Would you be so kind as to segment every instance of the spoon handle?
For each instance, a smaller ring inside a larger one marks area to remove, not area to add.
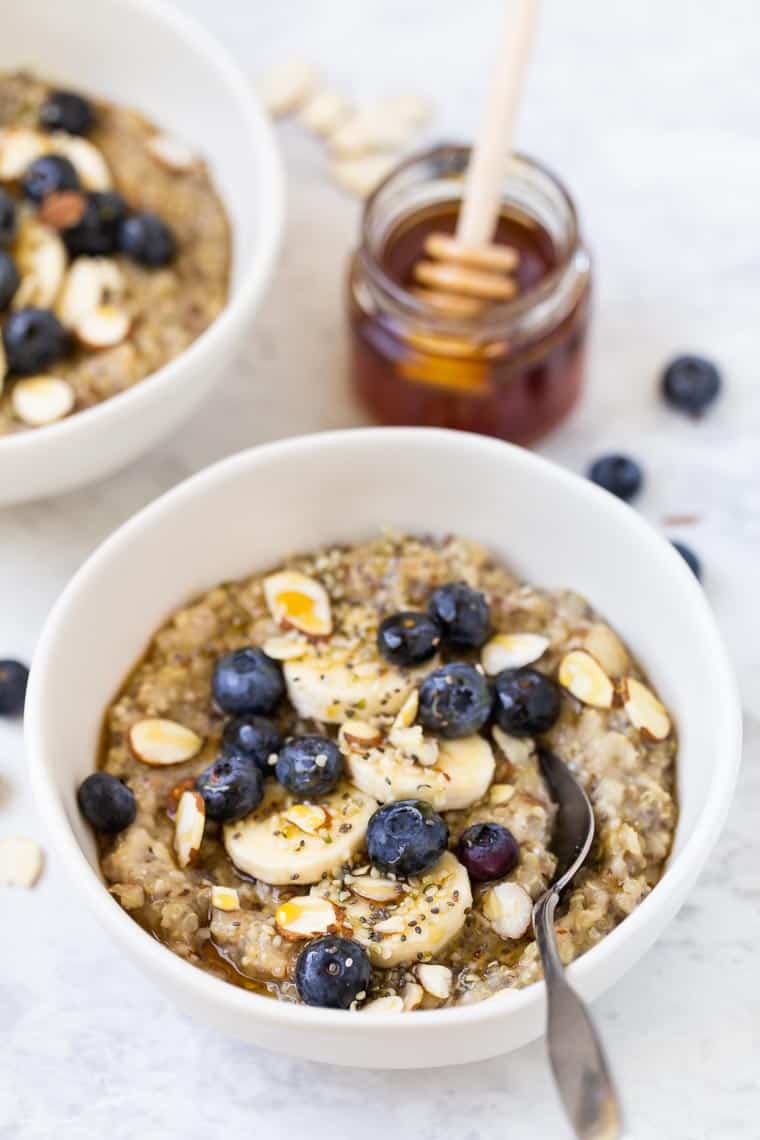
[[[548,890],[538,901],[534,909],[533,922],[537,943],[541,956],[547,991],[547,1046],[556,1085],[568,1116],[579,1140],[617,1140],[622,1134],[622,1114],[620,1104],[599,1039],[588,1012],[580,998],[568,983],[559,954],[554,926],[554,916],[559,897],[555,890]]]

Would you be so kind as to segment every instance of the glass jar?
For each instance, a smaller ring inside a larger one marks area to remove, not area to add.
[[[515,246],[520,254],[517,295],[513,300],[491,304],[477,315],[455,316],[440,313],[414,293],[411,272],[422,251],[425,236],[432,231],[454,232],[470,153],[466,146],[441,146],[403,161],[374,192],[364,207],[359,247],[350,264],[349,307],[352,382],[359,399],[381,423],[448,427],[488,434],[521,443],[533,441],[560,423],[575,404],[582,388],[591,278],[590,257],[581,239],[574,203],[558,179],[535,161],[520,155],[511,156],[505,174],[497,241]]]

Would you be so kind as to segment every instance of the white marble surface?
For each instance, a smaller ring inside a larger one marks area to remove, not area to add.
[[[642,458],[649,482],[639,508],[657,524],[669,514],[697,514],[699,522],[679,531],[705,558],[707,591],[740,672],[747,714],[747,754],[736,805],[706,874],[658,947],[594,1007],[630,1110],[631,1134],[644,1140],[730,1140],[757,1136],[760,1029],[758,839],[760,710],[760,626],[755,589],[760,540],[760,402],[757,397],[757,204],[760,199],[756,4],[733,0],[720,11],[704,0],[642,0],[636,5],[548,0],[519,135],[521,145],[561,171],[577,195],[597,258],[598,286],[589,393],[573,421],[542,448],[546,455],[580,469],[593,454],[620,445]],[[160,998],[97,928],[50,853],[45,878],[33,892],[3,890],[0,900],[0,1139],[75,1140],[226,1136],[340,1136],[534,1140],[567,1135],[553,1095],[541,1042],[500,1060],[458,1070],[394,1074],[330,1070],[257,1052],[188,1021]],[[326,182],[321,149],[290,126],[280,130],[289,176],[289,220],[280,272],[238,366],[214,402],[167,445],[107,482],[63,499],[0,512],[1,652],[30,658],[46,612],[68,577],[101,539],[151,498],[213,459],[260,440],[362,421],[345,391],[341,293],[344,258],[355,232],[356,208]],[[250,74],[297,49],[320,62],[344,88],[364,97],[410,89],[430,92],[439,106],[431,137],[466,137],[475,121],[498,0],[463,5],[449,0],[328,0],[265,5],[238,0],[185,0],[237,53]],[[655,376],[663,358],[681,348],[703,350],[723,363],[726,395],[710,419],[696,426],[669,413],[655,398]],[[26,782],[20,729],[0,726],[0,832],[21,831],[46,842]]]

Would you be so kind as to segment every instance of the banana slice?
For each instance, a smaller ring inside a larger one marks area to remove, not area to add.
[[[228,855],[239,870],[272,885],[313,884],[346,862],[363,844],[369,820],[377,806],[376,801],[343,781],[330,796],[323,797],[318,805],[325,813],[325,825],[313,834],[285,815],[293,805],[284,788],[271,783],[259,807],[243,820],[224,826],[224,842]]]
[[[122,273],[115,261],[104,257],[78,257],[72,264],[66,275],[64,283],[56,302],[56,312],[63,324],[69,329],[73,329],[93,313],[104,303],[122,299],[125,285]]]
[[[32,214],[23,214],[14,248],[14,257],[21,281],[12,301],[12,307],[16,310],[30,306],[45,308],[51,307],[59,291],[65,275],[67,258],[63,242],[55,230],[38,222]]]
[[[416,683],[412,672],[404,672],[378,660],[353,664],[349,661],[315,655],[297,660],[285,661],[283,668],[289,699],[300,716],[326,723],[341,723],[355,715],[366,721],[377,716],[396,715]]]
[[[399,964],[417,962],[420,956],[437,955],[461,930],[472,898],[468,873],[452,853],[446,851],[431,870],[405,884],[405,891],[397,903],[373,903],[354,890],[357,879],[350,884],[351,898],[338,903],[343,908],[342,925],[367,951],[373,965],[388,968]],[[337,889],[335,884],[321,883],[312,889],[312,894],[328,895]]]
[[[0,128],[0,181],[12,181],[20,178],[31,163],[49,151],[49,141],[46,135],[29,127],[19,125]]]
[[[437,759],[432,766],[423,765],[388,742],[379,747],[358,748],[341,728],[339,742],[351,779],[363,791],[383,803],[406,798],[418,798],[430,803],[439,811],[459,810],[471,806],[484,796],[493,777],[495,764],[493,753],[488,741],[477,735],[456,740],[439,740]]]
[[[92,191],[106,191],[112,187],[113,181],[109,167],[101,151],[87,139],[61,131],[51,134],[51,150],[68,158],[74,167],[84,189]]]

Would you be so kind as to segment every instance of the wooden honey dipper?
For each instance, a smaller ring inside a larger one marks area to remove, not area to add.
[[[487,303],[511,300],[517,293],[518,287],[514,274],[519,264],[518,250],[493,242],[501,210],[501,191],[506,160],[511,151],[517,110],[536,20],[537,0],[507,0],[503,33],[493,81],[467,171],[465,190],[455,235],[434,231],[427,236],[424,246],[426,257],[414,265],[413,275],[420,288],[414,288],[415,295],[440,312],[455,316],[476,315]]]

